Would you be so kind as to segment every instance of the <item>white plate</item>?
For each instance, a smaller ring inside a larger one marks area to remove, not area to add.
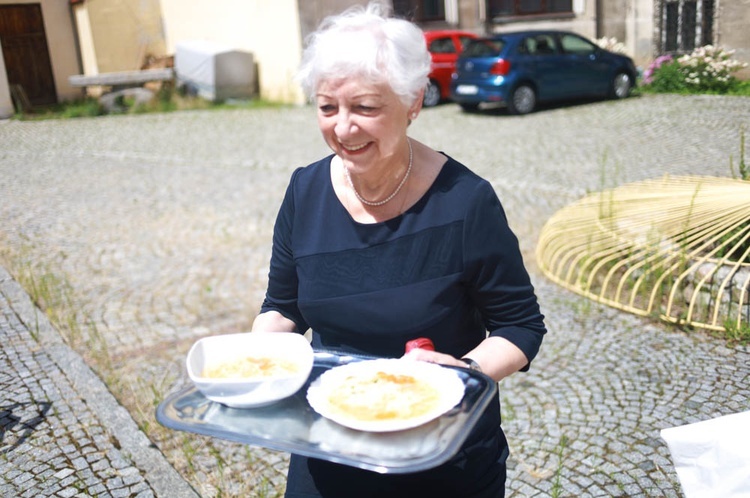
[[[212,336],[203,338],[196,342],[188,353],[186,364],[189,377],[206,398],[234,408],[250,408],[268,405],[295,394],[306,382],[312,369],[314,358],[313,350],[308,340],[300,334],[284,332],[252,332]],[[205,367],[213,367],[249,356],[264,357],[292,363],[298,367],[296,372],[272,377],[220,378],[204,377]]]
[[[477,95],[478,93],[478,87],[474,85],[458,85],[456,88],[456,93],[462,95]]]
[[[386,432],[410,429],[424,424],[442,415],[452,409],[463,399],[465,387],[457,371],[434,364],[412,360],[396,359],[378,359],[351,363],[328,370],[312,383],[307,392],[307,399],[313,409],[321,415],[341,425],[358,430],[372,432]],[[347,400],[350,406],[362,408],[359,414],[353,414],[341,405]],[[402,386],[419,386],[416,392]],[[377,384],[371,382],[379,376]],[[351,396],[341,396],[345,392]],[[397,383],[394,378],[403,381]]]

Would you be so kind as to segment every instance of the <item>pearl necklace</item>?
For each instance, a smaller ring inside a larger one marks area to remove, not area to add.
[[[364,204],[370,206],[380,206],[385,204],[392,200],[400,191],[406,182],[412,169],[413,159],[413,153],[411,141],[407,138],[407,142],[409,147],[409,164],[406,172],[402,180],[393,192],[389,196],[382,200],[377,202],[367,200],[361,196],[355,187],[351,178],[348,168],[344,166],[345,175],[348,182],[358,200]]]

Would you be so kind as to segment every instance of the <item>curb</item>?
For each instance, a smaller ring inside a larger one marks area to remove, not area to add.
[[[28,295],[4,268],[0,265],[0,294],[4,295],[10,304],[11,310],[28,330],[36,330],[38,344],[42,347],[66,375],[78,393],[85,394],[86,403],[97,415],[102,425],[119,444],[121,452],[131,458],[135,466],[140,470],[156,496],[171,497],[196,497],[200,496],[179,474],[164,456],[140,429],[124,407],[120,405],[101,380],[84,361],[82,357],[65,344],[59,333],[52,325],[42,311],[35,306]],[[46,372],[38,372],[37,375],[44,376]]]

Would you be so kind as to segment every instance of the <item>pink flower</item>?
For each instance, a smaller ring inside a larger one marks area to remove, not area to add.
[[[645,84],[650,84],[653,80],[654,72],[664,64],[669,63],[673,61],[672,55],[668,54],[657,57],[648,67],[643,74],[643,80]]]

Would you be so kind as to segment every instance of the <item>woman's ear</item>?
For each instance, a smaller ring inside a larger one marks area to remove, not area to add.
[[[413,104],[409,107],[408,117],[409,123],[415,120],[419,114],[422,108],[423,101],[425,90],[424,88],[418,92]]]

